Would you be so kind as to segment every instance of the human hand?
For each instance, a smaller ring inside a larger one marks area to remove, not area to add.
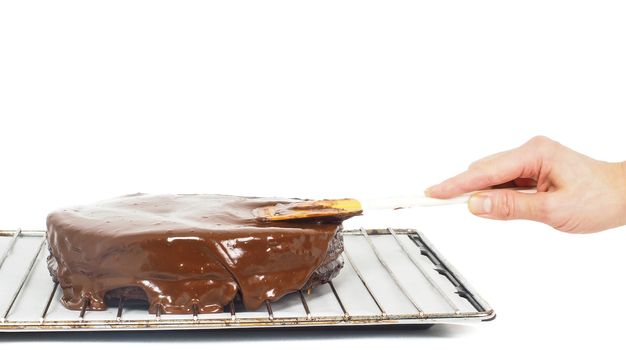
[[[443,199],[454,197],[467,192],[482,190],[471,196],[468,205],[471,212],[481,217],[504,220],[515,219],[527,219],[542,222],[562,231],[574,233],[596,232],[626,224],[626,163],[612,163],[596,160],[574,151],[546,137],[538,136],[517,148],[492,155],[472,163],[466,171],[426,190],[426,196]],[[521,187],[537,186],[537,193],[522,193],[509,189],[493,189],[505,185]]]

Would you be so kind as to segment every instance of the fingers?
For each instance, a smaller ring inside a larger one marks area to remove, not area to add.
[[[526,170],[530,167],[534,168],[534,163],[529,155],[524,155],[522,150],[511,150],[485,159],[472,164],[468,170],[428,189],[427,195],[437,198],[448,198],[460,195],[468,192],[486,189],[492,186],[500,185],[517,179],[523,177],[532,179],[535,172]]]
[[[551,195],[546,193],[524,193],[506,189],[497,190],[481,191],[471,196],[468,205],[470,211],[475,215],[487,218],[504,220],[519,219],[528,219],[543,222],[547,222],[549,213],[546,209],[546,196]]]
[[[529,184],[536,183],[542,165],[542,155],[549,151],[551,141],[545,138],[540,137],[533,139],[520,147],[484,158],[472,164],[468,170],[426,190],[426,195],[436,198],[451,198],[468,192],[486,189],[492,186],[500,185],[511,181]]]
[[[487,174],[474,170],[467,170],[467,171],[448,179],[437,185],[431,187],[426,190],[425,194],[430,197],[443,199],[450,198],[472,191],[484,189],[488,187],[491,180],[487,178]]]

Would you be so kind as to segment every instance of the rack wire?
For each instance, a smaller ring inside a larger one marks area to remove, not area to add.
[[[258,310],[245,310],[231,301],[222,313],[199,314],[197,305],[193,306],[191,315],[164,314],[159,304],[155,314],[149,314],[146,307],[121,298],[105,311],[89,311],[89,299],[85,299],[80,311],[67,310],[61,303],[62,291],[49,275],[46,260],[41,254],[46,246],[45,231],[0,231],[0,331],[131,330],[284,327],[330,326],[459,323],[474,321],[487,321],[495,318],[495,312],[442,256],[421,233],[413,229],[362,229],[343,231],[345,266],[334,280],[310,290],[292,293],[275,302],[266,301]]]

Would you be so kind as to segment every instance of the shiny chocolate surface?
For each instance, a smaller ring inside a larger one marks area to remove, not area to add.
[[[261,306],[266,300],[275,301],[286,294],[300,289],[324,259],[331,239],[341,227],[342,218],[327,217],[316,220],[297,220],[281,222],[263,222],[256,220],[252,213],[253,209],[263,206],[296,202],[300,199],[245,197],[201,194],[155,195],[138,193],[98,202],[93,204],[61,209],[50,213],[47,219],[47,239],[51,255],[48,260],[49,267],[63,290],[62,303],[69,309],[79,310],[88,298],[90,310],[106,310],[105,293],[120,288],[136,287],[144,291],[149,303],[149,313],[156,313],[157,306],[165,313],[191,313],[195,304],[199,313],[220,312],[239,292],[246,308],[252,310]]]

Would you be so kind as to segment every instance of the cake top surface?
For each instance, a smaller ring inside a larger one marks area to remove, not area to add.
[[[293,198],[242,197],[238,196],[205,194],[165,194],[155,195],[138,193],[101,201],[92,204],[61,209],[50,214],[47,222],[53,222],[60,228],[82,234],[105,236],[114,236],[122,231],[126,237],[139,236],[146,234],[176,235],[209,232],[215,237],[230,237],[244,235],[248,236],[268,231],[299,230],[319,232],[329,220],[302,220],[287,222],[264,222],[257,220],[253,214],[254,208],[297,202],[302,200]]]

